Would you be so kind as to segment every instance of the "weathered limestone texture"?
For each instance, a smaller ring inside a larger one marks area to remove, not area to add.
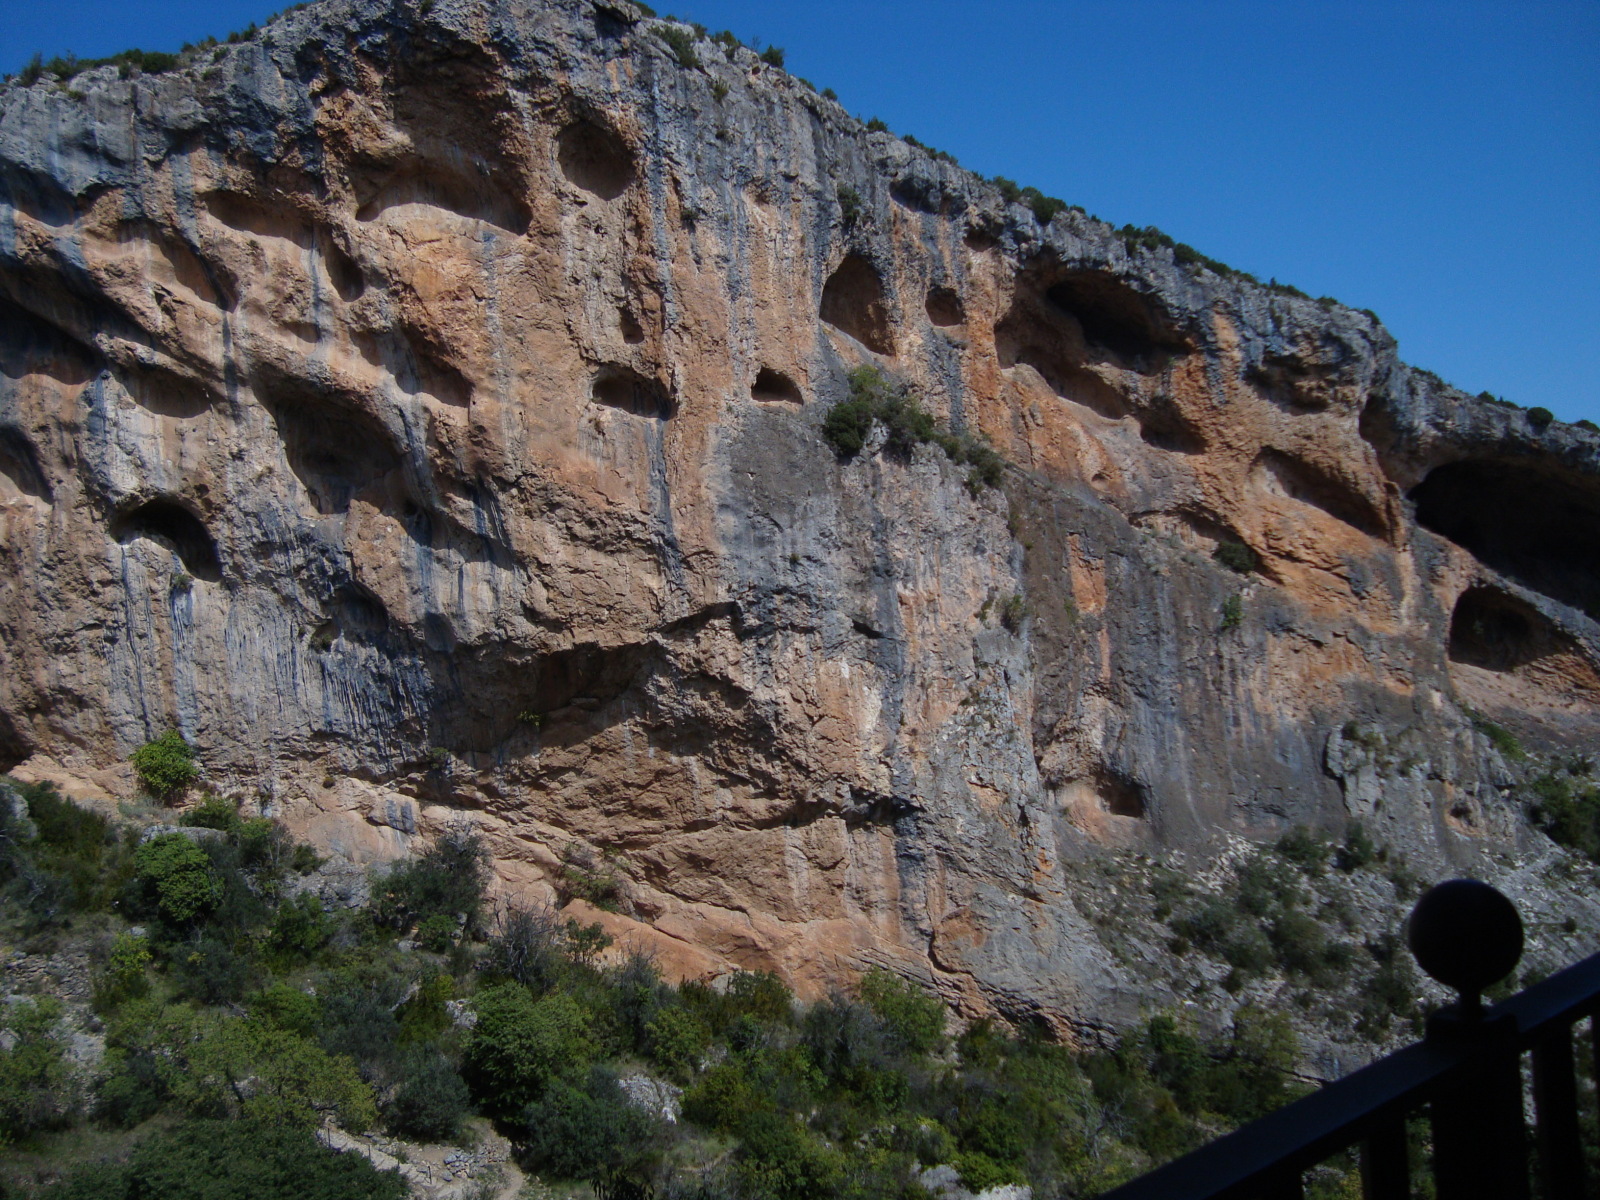
[[[1160,856],[1357,816],[1416,861],[1464,866],[1535,840],[1470,706],[1547,751],[1588,743],[1600,728],[1600,435],[1473,400],[1404,365],[1376,318],[1179,262],[1073,210],[1046,225],[961,168],[859,122],[784,72],[703,40],[686,68],[627,0],[323,0],[169,74],[121,79],[113,68],[0,92],[0,766],[108,797],[131,794],[127,753],[173,724],[201,750],[208,787],[246,794],[354,864],[390,859],[464,811],[489,835],[504,888],[531,897],[614,876],[621,910],[596,916],[685,974],[773,966],[811,995],[879,962],[931,982],[961,1008],[1087,1029],[1128,1019],[1142,1001],[1067,887],[1073,863],[1107,843]],[[973,489],[938,449],[837,458],[819,425],[863,362],[903,379],[953,426],[985,434],[1010,463],[1004,489]],[[1212,560],[1223,540],[1253,549],[1260,570],[1241,576]]]

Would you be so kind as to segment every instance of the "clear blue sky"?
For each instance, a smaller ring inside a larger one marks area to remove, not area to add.
[[[1151,224],[1232,265],[1378,312],[1399,340],[1404,357],[1471,391],[1488,390],[1567,419],[1600,418],[1600,3],[1595,0],[1424,3],[1237,0],[877,0],[682,0],[677,15],[785,47],[791,71],[836,90],[847,107],[949,152],[982,174],[1004,174],[1119,223]],[[131,46],[162,50],[259,21],[280,5],[228,0],[78,1],[0,0],[0,71],[14,71],[35,51],[100,56]]]

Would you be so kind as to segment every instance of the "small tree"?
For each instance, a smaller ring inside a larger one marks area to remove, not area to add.
[[[183,833],[171,833],[156,837],[139,848],[134,857],[136,878],[163,918],[174,924],[190,922],[215,905],[220,897],[220,888],[210,869],[211,863],[206,853]]]
[[[166,801],[178,795],[198,777],[198,769],[195,753],[177,730],[170,729],[133,752],[130,760],[142,786],[156,799]]]

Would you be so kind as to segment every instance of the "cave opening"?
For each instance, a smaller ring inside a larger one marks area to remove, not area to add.
[[[887,304],[881,279],[872,264],[861,255],[853,254],[846,257],[825,283],[820,306],[820,316],[823,321],[853,338],[875,353],[887,356],[894,355]]]
[[[632,155],[624,141],[610,129],[593,121],[582,119],[567,126],[558,136],[558,162],[562,172],[569,182],[602,200],[608,201],[619,197],[633,181],[635,168]]]
[[[1496,588],[1474,586],[1462,594],[1453,610],[1450,627],[1448,652],[1451,660],[1499,672],[1513,671],[1552,650],[1556,636],[1546,619],[1529,605]]]
[[[1600,483],[1552,470],[1501,461],[1463,460],[1434,468],[1409,494],[1419,524],[1461,546],[1483,563],[1531,589],[1595,616],[1600,613]]]
[[[199,518],[176,500],[158,496],[119,515],[113,520],[110,530],[114,538],[124,544],[139,538],[155,541],[176,555],[189,575],[208,582],[219,582],[223,574],[215,540]]]
[[[751,389],[752,398],[758,401],[801,404],[803,399],[799,386],[786,374],[773,368],[762,367],[758,373]]]
[[[964,306],[958,293],[950,287],[933,287],[928,293],[925,306],[928,318],[934,326],[944,328],[960,326],[965,322]]]
[[[596,403],[638,416],[660,420],[668,419],[675,415],[676,409],[673,397],[657,382],[622,364],[609,364],[600,368],[593,385],[592,398]]]
[[[402,456],[380,423],[336,394],[319,389],[309,381],[273,371],[262,370],[254,390],[274,419],[290,468],[303,485],[319,515],[346,514],[352,499],[399,468]]]
[[[1045,291],[1045,298],[1054,308],[1072,317],[1082,330],[1086,342],[1109,351],[1129,365],[1147,367],[1171,352],[1190,349],[1188,342],[1174,326],[1157,299],[1143,295],[1107,271],[1077,270],[1060,275]]]
[[[9,480],[18,493],[50,504],[53,500],[53,491],[46,473],[40,464],[39,457],[32,442],[24,431],[12,425],[0,426],[0,475]]]

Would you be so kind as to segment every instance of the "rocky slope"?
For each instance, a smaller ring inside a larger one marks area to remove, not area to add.
[[[171,725],[200,749],[210,788],[239,794],[357,865],[392,857],[465,810],[490,837],[507,892],[617,899],[600,918],[684,976],[772,966],[812,995],[878,961],[931,983],[962,1009],[1094,1029],[1170,997],[1181,963],[1133,971],[1096,923],[1095,862],[1199,863],[1302,822],[1337,832],[1353,817],[1429,873],[1513,871],[1552,853],[1516,800],[1517,771],[1472,724],[1477,710],[1550,756],[1588,745],[1600,723],[1600,435],[1474,400],[1403,364],[1374,317],[1180,261],[1071,209],[1048,223],[954,164],[860,122],[750,51],[700,41],[681,56],[628,0],[324,0],[160,76],[99,70],[0,94],[0,766],[109,801],[132,793],[128,752]],[[985,435],[1009,462],[1003,489],[976,487],[934,447],[838,457],[819,428],[863,362],[904,380],[952,426]],[[1250,548],[1260,567],[1241,576],[1212,557],[1228,541]]]

